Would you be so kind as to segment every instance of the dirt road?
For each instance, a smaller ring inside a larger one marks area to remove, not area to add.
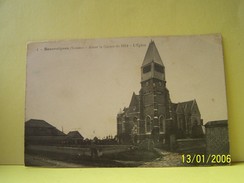
[[[179,153],[175,153],[164,151],[159,149],[155,149],[159,152],[157,153],[161,153],[161,157],[156,159],[153,161],[144,163],[144,164],[139,167],[169,167],[184,166],[182,162],[181,155]]]

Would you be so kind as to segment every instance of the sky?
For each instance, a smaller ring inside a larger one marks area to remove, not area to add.
[[[102,138],[108,135],[116,135],[116,115],[120,110],[129,105],[133,91],[138,95],[140,88],[140,69],[150,41],[154,40],[165,67],[166,85],[170,93],[171,101],[175,103],[196,99],[204,123],[215,120],[227,119],[226,91],[225,85],[223,55],[221,35],[214,35],[150,37],[146,37],[111,39],[94,39],[32,43],[28,44],[27,61],[26,107],[26,121],[30,119],[43,119],[60,130],[62,129],[66,134],[70,131],[77,130],[86,138],[92,138],[95,136]]]

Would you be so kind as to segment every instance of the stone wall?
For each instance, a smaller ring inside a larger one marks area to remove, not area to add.
[[[206,153],[209,154],[219,155],[224,154],[229,154],[229,142],[228,129],[228,125],[227,120],[220,120],[218,121],[212,121],[205,124],[206,138]]]
[[[190,139],[177,139],[176,142],[176,151],[178,152],[185,153],[189,153],[204,154],[205,152],[206,145],[205,140],[205,138],[197,138],[193,139],[189,138]]]

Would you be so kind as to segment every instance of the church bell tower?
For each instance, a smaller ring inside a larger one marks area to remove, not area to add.
[[[165,72],[165,68],[161,58],[154,42],[155,41],[151,41],[148,48],[141,67],[141,88],[140,92],[141,100],[141,117],[142,121],[140,129],[141,129],[141,134],[144,134],[153,138],[159,139],[159,136],[165,134],[166,130],[166,126],[165,122],[169,115],[169,108],[170,102],[169,93],[166,87]]]

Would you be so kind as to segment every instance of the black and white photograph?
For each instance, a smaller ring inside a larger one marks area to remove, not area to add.
[[[27,47],[27,60],[25,122],[25,166],[53,167],[155,167],[198,166],[208,166],[229,165],[231,161],[229,151],[228,122],[224,65],[222,38],[220,34],[210,34],[206,35],[176,36],[88,39],[38,42],[29,43]]]

